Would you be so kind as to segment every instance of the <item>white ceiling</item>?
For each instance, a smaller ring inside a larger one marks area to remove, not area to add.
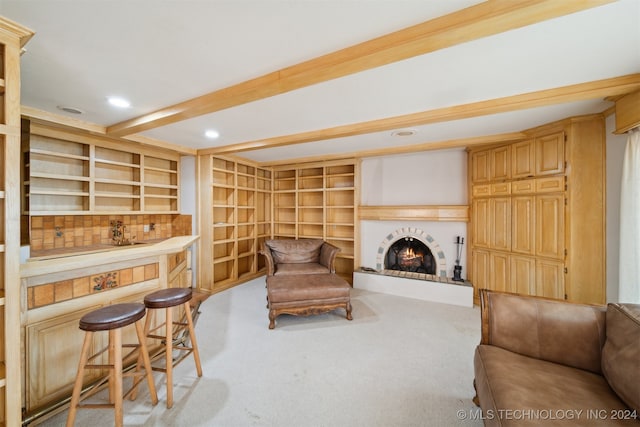
[[[0,14],[36,31],[22,58],[22,105],[104,126],[112,125],[220,89],[480,3],[474,0],[15,0],[0,0]],[[318,130],[632,74],[640,72],[640,0],[623,0],[412,58],[143,132],[143,136],[194,149],[217,147]],[[569,116],[603,111],[612,104],[600,98],[413,127],[417,134],[400,139],[385,131],[236,153],[242,157],[263,162],[347,153],[519,131]],[[107,104],[106,96],[121,95],[132,101],[131,109],[117,110]],[[84,112],[80,117],[62,112],[57,106],[76,107]],[[222,136],[214,141],[204,138],[205,129],[216,128]]]

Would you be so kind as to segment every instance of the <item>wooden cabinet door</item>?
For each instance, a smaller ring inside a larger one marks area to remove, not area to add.
[[[498,198],[490,198],[490,247],[493,249],[509,251],[511,247],[511,198],[507,197],[502,197]]]
[[[550,260],[538,259],[536,262],[536,272],[535,276],[536,284],[536,295],[539,296],[564,300],[565,296],[564,271],[564,263],[562,262]]]
[[[26,327],[26,410],[30,412],[51,403],[62,399],[70,395],[73,387],[85,333],[78,328],[79,319],[85,314],[99,307],[93,306],[86,309],[40,322]],[[98,349],[106,345],[105,334],[96,334],[91,349],[92,354]],[[95,369],[86,371],[85,384],[98,378],[105,373]]]
[[[510,146],[505,146],[492,149],[490,153],[491,154],[490,161],[490,170],[491,174],[490,176],[491,180],[508,180],[511,176],[511,151]]]
[[[535,258],[526,256],[512,255],[510,258],[510,281],[512,291],[523,295],[536,295],[536,286],[535,277],[536,267]]]
[[[536,246],[536,255],[560,260],[564,259],[564,194],[536,195],[536,219],[535,224]]]
[[[471,155],[471,177],[473,183],[477,183],[488,182],[490,179],[490,150],[485,150],[483,151],[473,152]]]
[[[488,288],[489,280],[489,252],[484,250],[477,250],[473,249],[472,252],[472,282],[475,289],[483,289]]]
[[[513,179],[520,178],[533,177],[536,171],[535,160],[535,147],[534,140],[527,140],[512,145],[511,156],[511,176]]]
[[[535,139],[536,151],[536,176],[564,173],[564,132],[559,132],[557,133],[537,138]]]
[[[511,250],[516,253],[532,255],[535,253],[535,196],[514,196],[511,201],[512,205],[511,216],[512,233],[511,240]]]
[[[472,244],[479,247],[490,248],[490,232],[491,228],[490,215],[490,199],[475,199],[472,204],[473,226],[473,232],[472,236],[473,240]]]
[[[491,252],[490,255],[489,283],[488,288],[493,290],[505,292],[513,292],[516,290],[511,288],[510,267],[509,254],[498,252]]]

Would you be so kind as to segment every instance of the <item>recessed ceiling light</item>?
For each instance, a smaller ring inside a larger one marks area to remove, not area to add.
[[[206,131],[205,132],[205,136],[210,139],[215,139],[219,137],[220,135],[218,131],[214,130],[208,130]]]
[[[119,97],[112,96],[107,98],[109,103],[113,106],[120,108],[127,108],[131,105],[129,101],[123,98]]]
[[[412,136],[416,134],[417,133],[415,130],[411,129],[405,129],[403,130],[397,130],[392,132],[391,135],[397,137],[403,137]]]
[[[62,111],[73,114],[83,114],[83,111],[74,107],[63,106],[59,105],[57,108]]]

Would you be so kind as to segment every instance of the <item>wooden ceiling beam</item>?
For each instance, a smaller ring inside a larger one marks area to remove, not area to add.
[[[215,154],[232,153],[290,145],[398,129],[408,127],[469,118],[557,104],[591,99],[602,98],[628,93],[640,88],[640,73],[630,75],[561,87],[472,103],[442,108],[393,117],[345,125],[324,129],[217,147],[202,150],[198,150],[198,154]]]
[[[490,0],[438,18],[395,32],[322,56],[219,90],[176,104],[145,115],[109,126],[106,133],[112,136],[126,136],[229,108],[312,85],[442,49],[473,40],[507,31],[612,2],[613,0]]]
[[[264,161],[257,164],[261,167],[274,167],[278,166],[332,160],[336,160],[350,158],[364,158],[402,154],[446,149],[463,148],[475,146],[501,143],[514,142],[526,139],[527,135],[522,132],[514,132],[512,133],[506,133],[440,141],[435,141],[376,149],[364,150],[348,153],[327,154],[320,156],[313,156],[271,161]]]

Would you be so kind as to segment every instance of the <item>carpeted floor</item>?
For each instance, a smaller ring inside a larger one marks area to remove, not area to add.
[[[192,358],[185,359],[174,371],[174,407],[167,411],[165,399],[165,380],[161,373],[155,373],[160,403],[153,408],[146,387],[141,387],[137,401],[125,401],[125,426],[296,426],[481,426],[478,409],[473,405],[473,351],[480,338],[479,310],[434,303],[352,289],[353,321],[347,321],[342,310],[311,317],[279,316],[274,330],[269,330],[263,277],[212,296],[202,304],[196,328],[203,368],[203,377],[197,378]],[[108,426],[113,424],[112,410],[79,410],[76,426]],[[45,426],[63,426],[67,415],[65,411],[43,422]]]

